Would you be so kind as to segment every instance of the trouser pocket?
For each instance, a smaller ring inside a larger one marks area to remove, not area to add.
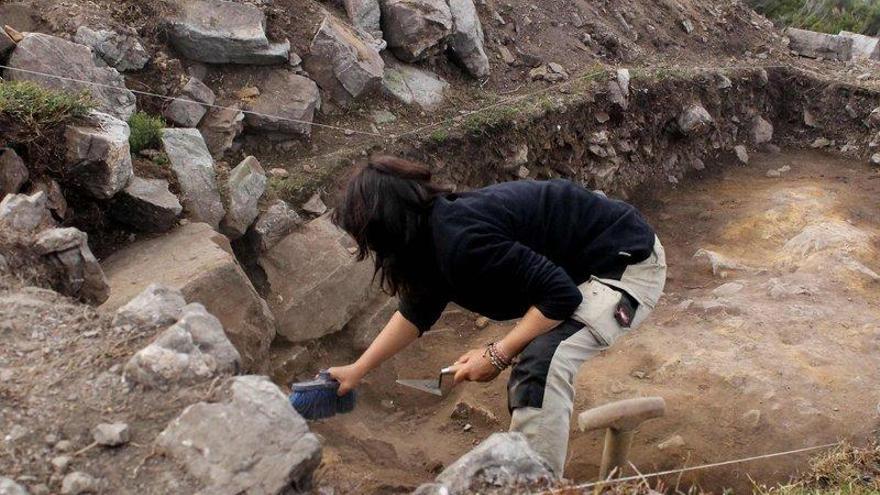
[[[620,292],[595,279],[579,286],[583,296],[583,301],[571,318],[585,325],[598,341],[606,346],[610,346],[626,331],[615,318],[615,312],[623,296]]]

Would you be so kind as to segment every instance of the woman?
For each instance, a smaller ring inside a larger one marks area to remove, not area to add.
[[[340,384],[340,395],[357,386],[365,374],[408,346],[436,323],[449,301],[496,320],[521,319],[503,339],[466,353],[454,364],[455,381],[491,381],[513,364],[508,387],[508,404],[512,414],[510,430],[523,433],[559,477],[564,468],[574,396],[573,380],[583,362],[607,348],[621,335],[638,326],[653,309],[664,288],[666,269],[664,251],[653,231],[635,208],[563,180],[508,182],[457,195],[431,182],[431,174],[425,166],[394,157],[376,156],[354,175],[333,220],[356,240],[360,259],[374,257],[377,276],[386,292],[400,297],[400,308],[364,354],[353,364],[329,369]]]

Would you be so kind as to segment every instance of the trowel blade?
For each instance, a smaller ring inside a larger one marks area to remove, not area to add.
[[[442,397],[442,393],[437,380],[426,380],[404,379],[400,379],[396,382],[401,385],[434,395]]]

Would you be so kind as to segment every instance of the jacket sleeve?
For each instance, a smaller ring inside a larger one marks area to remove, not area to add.
[[[443,311],[448,304],[448,298],[438,293],[425,293],[418,296],[408,295],[401,295],[398,309],[404,318],[417,327],[420,336],[429,330],[439,319]]]
[[[501,233],[473,234],[460,245],[456,252],[455,270],[465,275],[490,291],[492,287],[518,287],[525,295],[530,304],[538,308],[546,318],[562,321],[570,318],[582,301],[583,297],[576,284],[565,271],[543,255]]]

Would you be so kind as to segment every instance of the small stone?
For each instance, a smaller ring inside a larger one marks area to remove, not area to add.
[[[639,370],[635,370],[630,374],[635,378],[639,379],[643,379],[647,378],[647,373],[643,371]]]
[[[249,156],[231,171],[227,181],[227,212],[221,223],[221,230],[231,239],[236,239],[244,236],[251,225],[259,214],[258,203],[266,189],[267,180],[264,170],[254,156]]]
[[[598,112],[595,114],[595,118],[598,123],[603,124],[609,121],[610,117],[608,113],[604,112]]]
[[[122,423],[102,423],[93,428],[92,433],[95,442],[103,446],[114,447],[126,444],[130,441],[131,435],[128,424]]]
[[[268,171],[269,175],[274,178],[280,178],[278,179],[288,178],[290,175],[288,171],[282,168],[273,168]]]
[[[828,147],[832,145],[834,143],[828,139],[824,137],[820,137],[813,141],[811,145],[812,148],[816,149]]]
[[[524,166],[520,166],[517,171],[517,176],[521,179],[527,179],[530,175],[530,170],[526,167]]]
[[[28,495],[28,491],[24,487],[13,480],[6,477],[0,476],[0,495]]]
[[[108,30],[93,30],[86,26],[79,26],[74,39],[77,43],[91,47],[107,64],[122,72],[133,70],[142,70],[151,59],[137,36],[125,33],[119,33]]]
[[[67,452],[73,450],[73,443],[68,440],[62,440],[57,442],[54,447],[56,451],[63,452]]]
[[[322,215],[327,212],[327,207],[322,200],[319,193],[315,193],[302,207],[303,210],[309,213],[316,215]]]
[[[756,409],[746,412],[742,417],[743,423],[747,426],[751,428],[757,428],[760,424],[762,417],[761,411]]]
[[[169,121],[182,127],[196,127],[201,121],[207,112],[207,107],[213,105],[216,99],[214,92],[198,79],[194,78],[190,79],[181,91],[177,98],[171,101],[165,110],[164,115]]]
[[[781,173],[777,170],[775,169],[771,169],[766,172],[766,176],[770,178],[774,178],[782,176],[781,175]]]
[[[472,430],[473,426],[472,425],[468,423],[463,426],[463,431],[467,432],[471,430]]]
[[[722,285],[718,287],[712,291],[713,295],[717,297],[728,297],[733,295],[741,291],[744,287],[744,285],[739,283],[734,282],[730,282]]]
[[[51,460],[51,463],[57,472],[62,472],[66,471],[72,461],[72,457],[67,455],[63,455],[55,457]]]
[[[870,159],[870,163],[875,166],[880,166],[880,153],[876,153],[872,155]]]
[[[657,448],[662,451],[667,450],[678,450],[686,445],[685,441],[681,435],[676,434],[670,437],[657,445]]]
[[[62,481],[62,487],[61,491],[62,495],[77,495],[89,493],[98,493],[98,481],[91,476],[83,472],[77,471],[65,476]]]
[[[372,113],[371,117],[374,123],[378,125],[382,125],[391,123],[396,122],[397,118],[394,114],[387,110],[381,109],[383,110],[377,110]]]
[[[745,146],[743,145],[738,145],[734,147],[734,151],[738,160],[743,164],[748,164],[750,160],[749,155]]]
[[[515,64],[516,60],[512,52],[508,48],[503,45],[498,45],[497,49],[501,58],[506,64],[511,65]]]
[[[50,433],[45,436],[44,439],[45,444],[51,447],[55,445],[59,440],[58,436],[54,434]],[[2,372],[0,372],[0,378],[2,378]]]
[[[691,34],[694,30],[693,22],[688,19],[685,19],[681,21],[681,23],[682,29],[686,32],[684,33]]]
[[[772,124],[763,118],[759,116],[753,120],[751,135],[752,133],[752,139],[755,144],[763,144],[772,141],[774,130]]]
[[[714,120],[702,104],[698,103],[693,103],[684,109],[678,117],[677,122],[679,130],[685,135],[700,135],[706,132],[712,127]]]
[[[261,95],[261,91],[256,87],[252,87],[243,88],[235,92],[235,95],[238,99],[247,101],[255,99]]]
[[[14,425],[6,435],[4,439],[5,441],[14,443],[28,435],[28,430],[24,427],[20,425]]]
[[[286,202],[279,199],[270,204],[266,211],[260,214],[248,233],[248,238],[256,253],[264,253],[271,249],[296,228],[302,224],[302,220],[295,210]]]
[[[487,317],[481,316],[475,320],[475,326],[479,329],[484,329],[489,326],[490,321]]]

